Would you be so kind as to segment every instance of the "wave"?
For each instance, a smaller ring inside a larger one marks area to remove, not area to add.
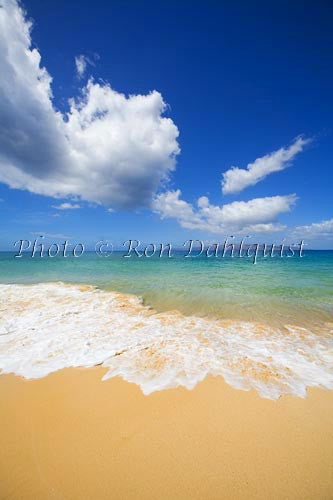
[[[307,387],[333,388],[333,324],[322,325],[320,331],[289,325],[279,328],[252,322],[236,321],[222,321],[183,315],[177,311],[159,313],[143,305],[139,296],[103,291],[92,286],[72,285],[61,283],[45,283],[33,285],[0,285],[0,369],[2,373],[13,373],[29,379],[43,377],[54,371],[68,367],[88,367],[100,365],[108,369],[103,380],[116,376],[139,385],[145,395],[160,390],[182,386],[191,389],[209,374],[215,376],[222,376],[227,383],[236,388],[246,390],[255,389],[262,397],[276,399],[285,393],[305,397]]]

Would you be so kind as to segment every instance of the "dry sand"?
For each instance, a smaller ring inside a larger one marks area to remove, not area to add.
[[[0,376],[0,499],[50,499],[113,499],[201,499],[333,499],[333,392],[321,390],[310,390],[307,399],[286,396],[275,402],[263,399],[253,392],[238,391],[225,384],[221,378],[208,378],[191,392],[181,388],[154,393],[145,397],[138,387],[118,379],[101,382],[102,368],[64,370],[39,380],[27,381],[14,376]]]

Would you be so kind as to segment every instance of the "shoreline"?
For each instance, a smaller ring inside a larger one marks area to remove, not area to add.
[[[264,398],[276,399],[283,394],[292,394],[305,398],[307,387],[321,387],[333,390],[333,375],[331,367],[333,362],[332,325],[322,326],[319,332],[314,329],[285,324],[283,329],[255,322],[216,320],[185,315],[175,310],[160,313],[144,305],[137,295],[106,291],[89,285],[75,285],[55,282],[30,285],[0,285],[0,372],[5,373],[14,373],[31,379],[43,377],[60,369],[74,367],[90,367],[100,365],[109,369],[103,378],[122,376],[126,381],[138,384],[146,395],[159,390],[182,386],[191,389],[208,375],[221,375],[228,384],[237,389],[254,389]]]
[[[116,377],[102,383],[101,379],[106,370],[101,367],[65,369],[36,380],[26,380],[13,375],[0,375],[0,413],[2,425],[0,429],[0,451],[1,487],[3,498],[26,500],[56,498],[140,499],[171,498],[244,499],[289,498],[298,499],[329,498],[333,490],[332,458],[333,440],[331,419],[333,412],[333,392],[317,389],[309,389],[307,399],[286,395],[276,401],[261,398],[252,390],[247,392],[233,389],[220,378],[209,376],[190,391],[183,388],[169,389],[144,396],[138,387]]]

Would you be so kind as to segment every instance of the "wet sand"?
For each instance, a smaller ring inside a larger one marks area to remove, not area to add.
[[[144,396],[138,387],[116,378],[101,383],[102,368],[87,369],[66,369],[42,379],[29,381],[10,375],[0,375],[0,499],[62,499],[79,500],[86,499],[202,499],[333,499],[333,391],[311,389],[306,400],[287,395],[276,402],[260,398],[254,391],[246,392],[233,389],[220,378],[209,377],[191,391],[182,388],[163,391]]]

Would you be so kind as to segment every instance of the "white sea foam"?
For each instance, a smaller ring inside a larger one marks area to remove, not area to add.
[[[221,321],[185,316],[175,311],[159,314],[142,305],[140,297],[99,290],[90,286],[68,285],[59,282],[34,285],[0,285],[0,370],[4,373],[13,373],[28,378],[38,378],[65,367],[88,367],[99,364],[109,369],[103,379],[119,375],[128,381],[137,383],[145,394],[181,385],[191,389],[208,374],[221,376],[232,386],[243,390],[256,389],[261,396],[273,399],[288,393],[304,397],[308,386],[316,386],[333,389],[333,328],[329,325],[319,333],[295,326],[287,326],[281,329],[250,322]]]

